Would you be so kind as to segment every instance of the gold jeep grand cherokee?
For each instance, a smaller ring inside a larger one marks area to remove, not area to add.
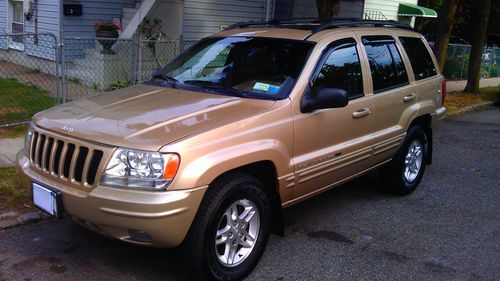
[[[239,280],[248,275],[260,259],[271,232],[283,233],[281,210],[379,167],[387,189],[401,195],[414,191],[423,176],[425,166],[431,163],[433,128],[444,115],[445,85],[429,46],[421,35],[410,30],[408,26],[389,21],[339,20],[327,23],[274,22],[238,24],[202,40],[157,72],[152,81],[82,101],[72,102],[37,114],[27,135],[25,147],[17,156],[18,168],[24,183],[32,188],[34,204],[55,217],[67,216],[79,224],[101,234],[135,244],[159,247],[179,247],[193,274],[204,279]]]

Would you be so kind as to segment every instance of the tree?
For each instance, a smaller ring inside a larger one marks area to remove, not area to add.
[[[317,9],[318,9],[319,20],[323,22],[330,21],[339,13],[340,9],[340,0],[316,0]]]
[[[417,17],[415,21],[415,30],[422,33],[427,27],[432,25],[435,24],[435,18],[425,17]],[[418,0],[418,5],[421,6],[433,9],[438,11],[442,8],[443,4],[443,0]]]
[[[436,37],[435,47],[435,51],[437,58],[438,64],[441,71],[442,71],[445,63],[448,46],[452,31],[457,8],[459,0],[445,0],[443,5],[438,16],[438,27]]]
[[[491,7],[491,0],[482,0],[480,4],[477,8],[477,18],[476,16],[477,24],[477,28],[475,33],[472,39],[471,46],[472,44],[469,60],[468,75],[467,84],[464,91],[467,92],[474,93],[479,92],[479,84],[480,80],[481,64],[484,47],[486,41],[488,24]]]

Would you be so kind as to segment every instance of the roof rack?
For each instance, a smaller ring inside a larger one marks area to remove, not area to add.
[[[319,32],[324,30],[342,27],[368,26],[381,27],[395,27],[405,29],[413,29],[410,25],[402,23],[392,20],[366,20],[353,18],[345,19],[335,19],[329,22],[322,22],[315,18],[296,18],[285,21],[277,20],[266,21],[262,22],[242,22],[236,23],[224,29],[225,30],[229,30],[239,28],[246,28],[260,26],[266,26],[279,27],[289,25],[314,25],[311,29],[311,35]],[[296,21],[299,20],[304,20],[302,19],[312,20],[310,21]]]
[[[402,23],[392,20],[374,20],[352,19],[345,20],[335,20],[330,22],[324,23],[318,26],[312,30],[312,34],[320,32],[324,30],[329,29],[341,27],[356,26],[363,26],[386,27],[394,27],[406,29],[413,29],[410,25]]]
[[[283,25],[295,25],[312,24],[316,24],[320,23],[318,19],[316,18],[291,18],[293,19],[285,20],[276,20],[276,19],[268,21],[256,22],[239,22],[231,25],[225,28],[224,30],[229,30],[239,28],[245,28],[257,26],[275,26],[277,27]],[[299,21],[301,20],[311,20],[309,21]]]

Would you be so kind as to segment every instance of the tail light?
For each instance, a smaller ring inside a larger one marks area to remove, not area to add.
[[[446,96],[446,80],[444,80],[442,81],[441,98],[441,105],[444,106],[444,104]]]

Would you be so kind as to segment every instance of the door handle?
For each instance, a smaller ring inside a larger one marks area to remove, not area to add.
[[[357,111],[353,112],[352,116],[354,117],[352,118],[359,118],[369,115],[371,112],[369,108],[363,108]]]
[[[413,94],[410,94],[404,97],[403,100],[404,102],[408,102],[412,101],[416,99],[416,95],[412,93]]]

